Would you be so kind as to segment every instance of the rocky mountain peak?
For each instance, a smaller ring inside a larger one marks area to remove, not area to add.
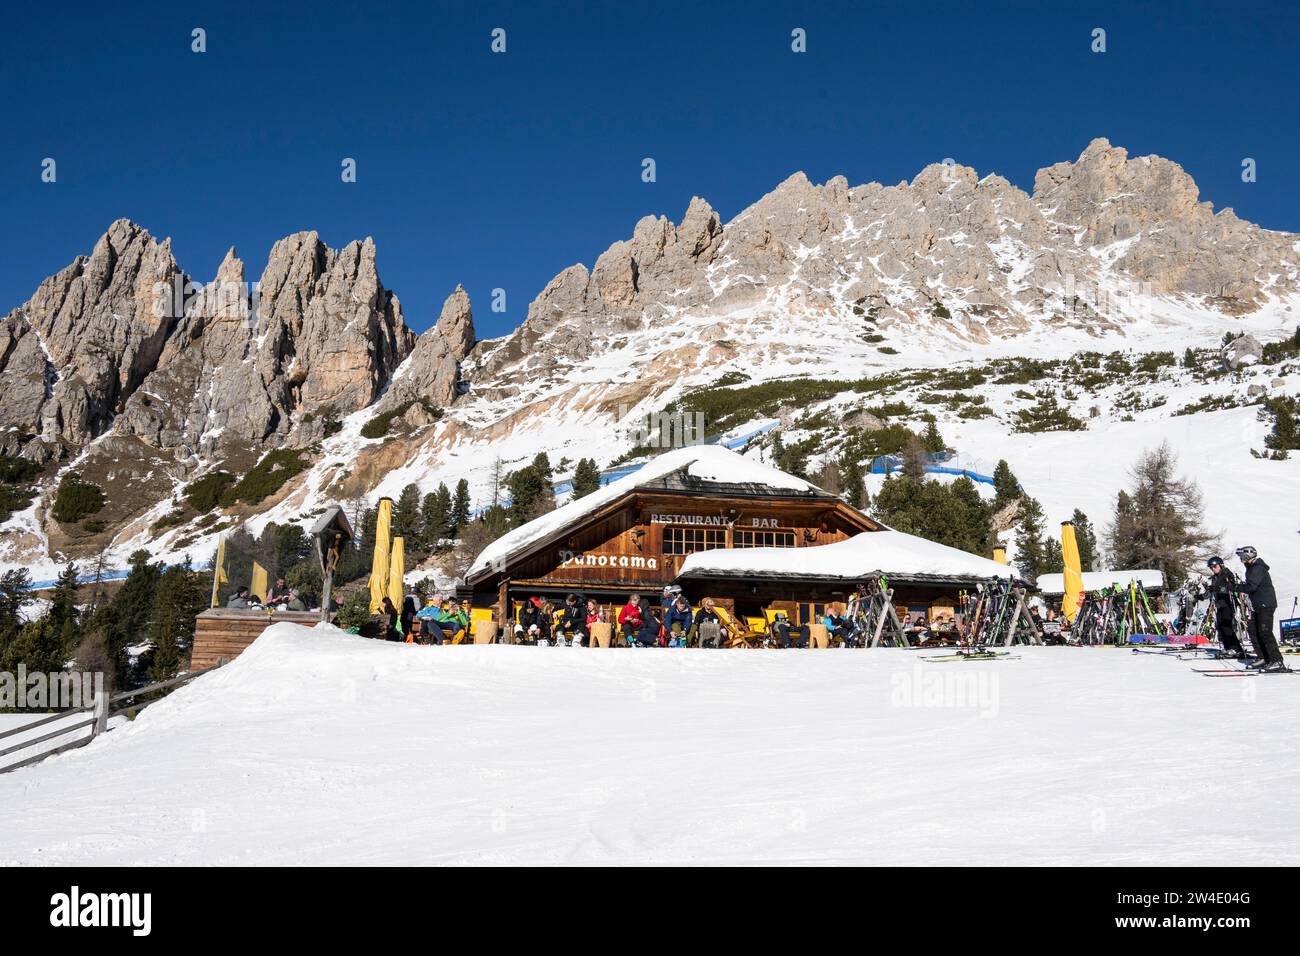
[[[379,411],[386,411],[421,400],[423,404],[441,408],[451,404],[455,398],[460,377],[460,364],[476,343],[470,297],[459,283],[444,302],[438,319],[432,328],[419,336],[409,357],[397,371],[388,390],[379,403]],[[416,426],[431,421],[425,409],[410,409],[416,417],[408,423]]]

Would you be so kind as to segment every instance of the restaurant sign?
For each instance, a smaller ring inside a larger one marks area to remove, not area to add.
[[[651,513],[649,517],[651,523],[657,523],[679,525],[730,527],[734,526],[758,528],[775,528],[779,526],[778,520],[774,518],[753,517],[743,521],[739,519],[733,520],[724,515],[691,515]]]

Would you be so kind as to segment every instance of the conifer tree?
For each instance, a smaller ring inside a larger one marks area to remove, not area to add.
[[[130,571],[122,586],[110,603],[101,610],[108,651],[117,672],[119,686],[124,686],[128,662],[125,650],[127,646],[144,642],[149,636],[149,628],[157,586],[162,573],[160,564],[149,562],[150,552],[141,549],[129,555]]]
[[[992,534],[991,515],[974,482],[964,475],[957,478],[947,486],[947,495],[949,499],[948,520],[951,529],[944,543],[974,554],[986,554],[987,543]],[[944,487],[941,483],[934,481],[936,487]]]
[[[1044,542],[1042,567],[1040,573],[1064,573],[1064,564],[1062,546],[1054,537],[1048,536]]]
[[[1000,509],[1010,502],[1019,498],[1022,493],[1019,483],[1005,460],[999,460],[993,474],[995,493],[995,507]]]
[[[512,520],[517,527],[554,506],[553,475],[548,456],[544,452],[536,455],[530,464],[511,473],[506,481],[511,497],[510,512]]]
[[[426,533],[431,533],[431,547],[436,549],[442,540],[453,537],[454,533],[452,515],[453,501],[452,496],[445,483],[440,483],[434,494],[433,517],[434,524],[426,529]]]
[[[572,481],[573,492],[571,496],[575,499],[583,497],[599,489],[600,485],[600,475],[593,458],[581,458],[576,466]]]
[[[902,473],[904,477],[919,481],[925,477],[926,451],[923,441],[912,436],[902,449]]]
[[[417,544],[421,529],[420,498],[418,486],[412,483],[405,486],[394,503],[391,524],[391,532],[393,536],[403,536],[411,546]]]
[[[855,458],[850,457],[842,462],[841,471],[843,487],[841,491],[841,497],[850,505],[863,511],[868,505],[863,469],[861,465]]]
[[[75,632],[77,621],[77,600],[79,592],[78,576],[79,570],[75,562],[70,562],[60,573],[55,586],[50,596],[51,606],[49,613],[56,631],[62,634],[65,624],[70,623]]]
[[[22,609],[33,600],[30,595],[31,587],[31,579],[27,568],[16,568],[0,574],[0,631],[15,630],[20,626]]]
[[[946,445],[939,431],[936,419],[931,415],[927,421],[927,425],[922,438],[922,443],[926,451],[932,453],[942,452],[946,450]]]
[[[1032,582],[1043,570],[1045,553],[1044,532],[1044,515],[1040,504],[1036,499],[1026,496],[1021,499],[1015,541],[1017,553],[1015,563],[1023,576]]]
[[[1177,477],[1177,458],[1166,442],[1144,452],[1131,471],[1133,483],[1130,492],[1119,491],[1114,518],[1108,531],[1108,544],[1113,567],[1120,569],[1157,568],[1163,573],[1167,585],[1173,587],[1182,583],[1192,562],[1218,547],[1217,538],[1203,527],[1203,502],[1200,490],[1194,482]]]
[[[177,674],[185,654],[192,644],[196,617],[204,608],[204,590],[199,578],[187,560],[182,564],[168,568],[160,575],[155,592],[149,627],[149,637],[154,649],[148,675],[152,681],[163,681]]]
[[[361,536],[359,544],[367,554],[373,549],[377,534],[377,527],[378,511],[377,507],[371,507],[363,510],[360,526]]]
[[[469,522],[471,514],[471,501],[468,481],[462,477],[457,483],[453,498],[451,513],[451,522],[453,534],[458,534],[463,527]]]
[[[816,476],[816,484],[825,491],[836,496],[840,495],[844,482],[842,473],[837,462],[832,458],[828,458]]]
[[[68,657],[68,649],[64,643],[63,634],[56,628],[50,615],[46,614],[35,620],[23,624],[12,639],[7,642],[0,657],[0,671],[15,672],[21,663],[29,673],[53,673],[62,671]]]
[[[1099,549],[1096,534],[1087,515],[1078,509],[1074,509],[1072,516],[1080,559],[1080,565],[1083,572],[1099,570]]]

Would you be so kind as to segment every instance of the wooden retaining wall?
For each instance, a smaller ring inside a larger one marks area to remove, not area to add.
[[[272,616],[263,611],[250,611],[215,608],[203,612],[197,615],[190,669],[197,670],[213,666],[222,658],[233,660],[246,648],[272,623],[287,622],[311,626],[319,622],[319,612],[292,612],[278,611]]]

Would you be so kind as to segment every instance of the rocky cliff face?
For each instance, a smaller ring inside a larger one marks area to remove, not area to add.
[[[1296,293],[1300,263],[1294,236],[1267,231],[1199,201],[1196,184],[1177,164],[1157,157],[1128,158],[1126,151],[1098,138],[1076,160],[1041,169],[1031,196],[995,174],[980,179],[974,170],[959,165],[931,164],[910,183],[850,187],[842,176],[817,186],[798,172],[724,226],[706,202],[694,198],[678,227],[662,218],[641,219],[629,241],[614,243],[589,272],[579,264],[564,271],[539,295],[519,331],[486,349],[476,380],[503,396],[514,391],[501,380],[558,374],[569,360],[622,348],[630,331],[669,326],[682,315],[744,320],[749,338],[798,328],[801,316],[831,323],[879,337],[937,341],[941,346],[984,345],[1044,329],[1074,328],[1095,336],[1119,331],[1131,321],[1135,302],[1148,309],[1152,296],[1171,296],[1235,316],[1254,312],[1269,299]]]
[[[95,518],[109,527],[102,533],[44,523],[50,545],[71,553],[99,546],[118,529],[130,528],[193,476],[218,463],[242,470],[273,447],[307,447],[325,435],[327,424],[374,403],[414,347],[415,337],[405,323],[399,299],[379,281],[373,241],[366,239],[333,251],[313,232],[295,234],[275,243],[258,283],[249,283],[244,264],[231,248],[212,282],[199,286],[179,269],[167,241],[159,242],[141,227],[124,220],[115,222],[91,252],[41,284],[31,299],[0,322],[0,369],[7,387],[0,394],[0,454],[25,456],[40,463],[66,461],[105,490],[109,505]]]
[[[207,454],[232,443],[262,447],[282,444],[292,435],[296,444],[306,444],[320,436],[324,423],[370,405],[413,346],[414,336],[405,324],[398,298],[379,283],[373,241],[354,242],[338,251],[331,250],[312,232],[293,235],[275,243],[255,292],[245,284],[244,265],[230,250],[214,281],[189,301],[154,373],[126,409],[121,428],[159,448],[178,448],[189,454]]]
[[[445,301],[435,326],[418,338],[409,358],[396,373],[390,387],[377,408],[380,413],[421,399],[427,404],[441,408],[451,404],[457,393],[460,363],[476,343],[470,299],[464,289],[459,285]]]
[[[0,423],[12,427],[21,438],[39,437],[30,454],[42,461],[56,456],[58,444],[81,445],[103,433],[156,365],[170,330],[164,295],[181,275],[167,241],[159,243],[141,227],[119,219],[97,243],[89,257],[81,256],[60,272],[44,281],[30,300],[8,315],[4,324],[11,343],[0,362],[7,386],[0,394]],[[19,437],[11,437],[5,444],[15,446]]]
[[[309,443],[329,417],[340,417],[372,403],[415,343],[396,298],[378,279],[373,241],[355,242],[335,252],[314,233],[298,233],[275,244],[256,288],[246,282],[245,266],[231,248],[212,282],[199,288],[178,269],[167,241],[159,243],[142,228],[124,220],[114,223],[92,252],[42,284],[33,298],[4,319],[5,348],[0,369],[15,385],[0,395],[0,422],[11,426],[10,449],[44,461],[81,447],[112,428],[183,459],[201,454],[218,455],[225,446],[270,448],[289,439]]]

